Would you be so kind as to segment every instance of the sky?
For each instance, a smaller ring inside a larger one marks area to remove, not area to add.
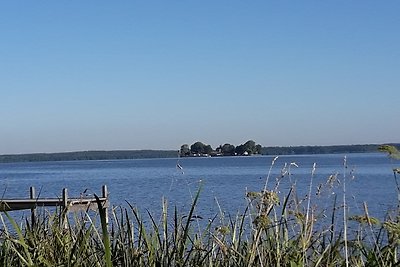
[[[130,149],[179,149],[182,144],[200,141],[214,147],[226,143],[238,145],[250,139],[264,146],[277,146],[400,143],[400,111],[400,1],[266,1],[173,1],[77,1],[15,1],[0,1],[0,154]]]

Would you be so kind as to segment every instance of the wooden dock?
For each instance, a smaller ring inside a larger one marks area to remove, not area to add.
[[[90,198],[83,196],[72,198],[68,198],[68,191],[65,187],[62,191],[62,198],[37,198],[36,195],[35,188],[31,186],[30,191],[30,199],[0,199],[0,212],[9,211],[21,210],[25,210],[30,209],[31,213],[32,223],[36,222],[35,221],[36,215],[36,209],[39,207],[60,207],[65,213],[71,212],[93,210],[98,210],[98,205],[97,201],[95,197]],[[102,190],[102,196],[98,198],[101,203],[101,207],[106,211],[106,218],[108,222],[108,209],[109,205],[107,185],[103,185]]]

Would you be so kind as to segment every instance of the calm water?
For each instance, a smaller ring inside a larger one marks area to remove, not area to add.
[[[41,197],[60,197],[62,188],[67,187],[71,196],[79,196],[86,188],[89,193],[101,195],[101,187],[104,183],[108,186],[112,205],[125,205],[127,201],[141,210],[160,211],[162,197],[167,198],[171,206],[176,205],[181,210],[187,208],[200,183],[203,185],[197,212],[204,217],[211,217],[219,212],[217,202],[223,211],[232,214],[243,209],[246,204],[245,197],[246,191],[259,191],[263,189],[272,161],[274,157],[223,157],[221,158],[183,158],[178,161],[183,168],[183,172],[176,168],[177,159],[152,159],[130,160],[94,161],[20,163],[0,164],[0,198],[24,198],[29,196],[29,187],[34,186]],[[330,205],[335,194],[340,195],[343,189],[343,181],[345,176],[347,191],[346,195],[350,206],[350,214],[362,214],[362,202],[367,201],[371,215],[382,217],[387,210],[396,206],[396,193],[392,170],[399,162],[393,162],[382,154],[348,154],[347,159],[347,168],[344,168],[344,155],[318,155],[280,156],[273,165],[268,185],[269,189],[273,187],[285,164],[296,163],[298,167],[292,166],[290,170],[291,176],[287,175],[281,180],[280,190],[283,195],[288,191],[291,181],[296,183],[299,196],[307,194],[312,176],[312,188],[315,201],[322,205]],[[322,191],[320,197],[316,196],[318,185],[325,183],[328,177],[335,173],[342,184],[336,183],[334,189]],[[315,176],[310,175],[316,162]]]

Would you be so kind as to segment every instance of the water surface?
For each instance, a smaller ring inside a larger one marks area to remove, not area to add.
[[[289,171],[280,182],[279,190],[282,196],[288,192],[291,184],[296,183],[297,193],[300,197],[308,193],[311,183],[313,200],[320,205],[331,205],[334,196],[343,193],[343,182],[346,181],[346,195],[350,209],[349,213],[359,214],[363,212],[362,203],[367,201],[370,214],[383,217],[388,209],[395,208],[397,195],[392,170],[398,162],[393,162],[384,155],[372,153],[371,154],[325,155],[311,155],[279,156],[272,167],[273,156],[201,158],[121,160],[101,161],[40,162],[28,163],[12,163],[0,164],[0,198],[24,198],[29,196],[29,187],[34,186],[39,197],[60,197],[62,188],[68,188],[70,196],[79,196],[85,189],[88,194],[101,194],[101,186],[104,184],[108,186],[112,206],[124,205],[128,202],[142,210],[159,211],[163,197],[169,200],[170,206],[176,205],[181,210],[187,209],[201,182],[202,189],[197,212],[205,217],[211,217],[221,211],[232,214],[243,210],[247,203],[245,197],[247,191],[259,191],[263,189],[268,178],[268,188],[273,188],[284,167],[292,164]],[[318,192],[318,186],[325,183],[330,175],[336,175],[338,180],[332,189]],[[178,161],[184,170],[176,168]],[[268,174],[272,165],[271,174]]]

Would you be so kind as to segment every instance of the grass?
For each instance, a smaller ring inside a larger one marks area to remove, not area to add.
[[[366,202],[362,214],[348,217],[346,211],[346,199],[333,198],[331,208],[327,211],[319,210],[314,199],[330,191],[338,175],[331,175],[325,184],[318,186],[319,196],[310,193],[315,186],[310,182],[308,194],[304,196],[298,196],[295,180],[292,186],[283,196],[280,192],[280,182],[284,179],[290,179],[291,168],[296,164],[290,164],[283,168],[280,176],[274,180],[274,185],[270,186],[270,170],[264,188],[257,192],[246,192],[247,206],[243,211],[233,215],[218,214],[206,223],[196,213],[196,206],[201,194],[201,186],[194,196],[190,208],[185,212],[178,211],[176,207],[170,211],[166,200],[162,201],[161,215],[156,217],[148,211],[143,213],[128,203],[128,207],[115,207],[110,212],[110,225],[106,223],[106,215],[103,209],[96,215],[85,213],[69,216],[65,224],[62,212],[43,212],[32,226],[27,220],[18,225],[8,213],[0,214],[3,227],[0,233],[0,266],[288,266],[292,267],[303,266],[399,266],[400,222],[399,210],[388,216],[382,221],[370,216]],[[357,227],[354,234],[348,234],[348,226]],[[345,194],[345,184],[343,180],[340,185]],[[309,176],[312,182],[314,174],[314,169]]]

